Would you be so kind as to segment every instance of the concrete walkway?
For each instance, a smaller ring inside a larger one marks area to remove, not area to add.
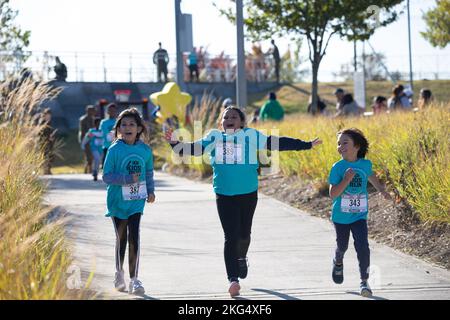
[[[141,226],[141,248],[139,276],[146,289],[145,299],[229,299],[223,255],[223,235],[215,205],[215,197],[210,184],[200,183],[158,172],[155,176],[156,192],[156,203],[146,206]],[[345,260],[345,280],[343,285],[335,285],[331,279],[331,263],[334,247],[334,229],[330,222],[310,215],[271,198],[260,194],[253,225],[252,242],[249,252],[249,276],[241,282],[242,290],[240,299],[366,299],[359,296],[359,280],[356,255],[351,242]],[[113,291],[113,282],[115,269],[114,254],[115,234],[111,219],[104,217],[106,195],[105,184],[100,181],[94,183],[89,175],[56,175],[43,177],[51,184],[46,200],[53,205],[64,207],[72,219],[68,227],[68,236],[72,241],[75,260],[75,270],[80,270],[82,282],[86,280],[90,272],[94,271],[94,278],[91,287],[107,299],[128,299],[137,297]],[[371,241],[371,283],[375,299],[450,299],[450,272]],[[126,257],[125,270],[128,270]]]

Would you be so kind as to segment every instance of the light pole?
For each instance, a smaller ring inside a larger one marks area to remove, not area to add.
[[[408,32],[409,50],[409,60],[410,78],[410,88],[412,92],[413,90],[413,82],[412,55],[411,38],[411,34],[410,15],[410,2],[411,1],[407,0],[407,4],[408,22]]]
[[[180,6],[181,0],[175,0],[175,20],[176,26],[175,30],[176,34],[176,81],[178,85],[181,89],[184,89],[183,62],[183,55],[181,47],[180,31],[181,25],[181,10]]]
[[[236,17],[237,39],[237,69],[236,86],[237,106],[244,109],[247,105],[247,89],[245,69],[245,60],[244,43],[243,20],[243,0],[236,0]]]

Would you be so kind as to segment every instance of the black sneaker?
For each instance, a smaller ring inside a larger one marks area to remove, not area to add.
[[[240,258],[238,259],[239,271],[239,278],[244,279],[247,277],[248,271],[248,267],[247,258]]]
[[[360,286],[360,292],[361,296],[368,298],[372,297],[372,291],[367,281],[361,281]]]
[[[343,264],[339,265],[336,264],[335,260],[333,260],[333,264],[332,277],[333,281],[337,284],[342,284],[344,279],[343,272]]]

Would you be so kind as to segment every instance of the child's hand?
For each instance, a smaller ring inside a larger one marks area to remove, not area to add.
[[[386,191],[381,191],[382,196],[387,200],[393,200],[389,193]]]
[[[139,182],[140,174],[141,173],[134,173],[133,175],[132,173],[133,182],[135,183]]]
[[[314,146],[322,144],[322,140],[318,139],[320,138],[315,138],[315,139],[311,141],[312,145],[313,148]]]
[[[350,168],[346,170],[344,177],[344,179],[350,182],[352,180],[356,173]]]
[[[145,200],[149,203],[153,203],[155,200],[155,196],[152,192],[152,194],[150,194],[147,196],[147,200]]]
[[[170,143],[174,143],[178,142],[178,141],[174,139],[173,134],[173,129],[169,127],[169,128],[166,129],[164,133],[164,137],[166,141]]]

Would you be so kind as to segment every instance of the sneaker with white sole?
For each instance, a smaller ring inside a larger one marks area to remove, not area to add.
[[[240,289],[241,289],[240,285],[238,281],[232,281],[230,284],[228,292],[232,298],[240,295]]]
[[[372,291],[367,281],[361,281],[360,286],[360,292],[361,296],[368,298],[372,297]]]
[[[344,280],[344,268],[343,264],[338,265],[334,259],[333,261],[332,278],[335,283],[338,284],[342,284]]]
[[[145,290],[142,284],[142,282],[135,278],[130,280],[129,289],[129,294],[139,295],[143,295],[145,292]]]
[[[115,278],[114,283],[115,289],[121,292],[125,291],[126,287],[126,284],[124,278],[124,272],[123,270],[115,273]]]

